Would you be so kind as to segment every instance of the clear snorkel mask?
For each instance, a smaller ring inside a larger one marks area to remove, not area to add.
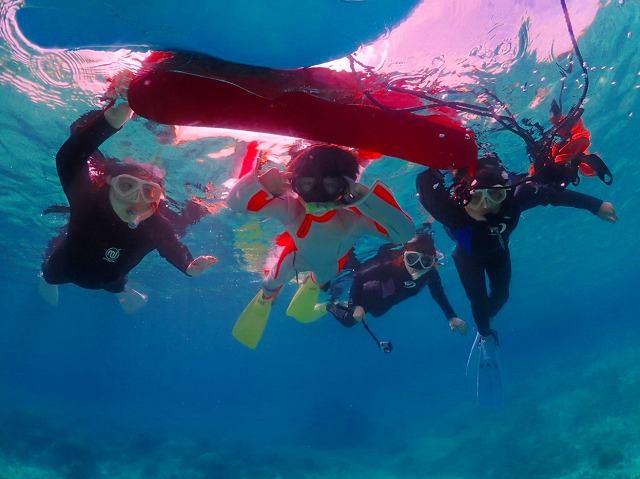
[[[469,198],[466,206],[473,209],[478,209],[484,206],[486,208],[492,208],[502,203],[506,199],[509,188],[498,184],[486,188],[470,189],[469,194]]]
[[[113,192],[114,200],[124,208],[126,208],[125,213],[129,218],[128,225],[131,229],[135,229],[140,222],[150,217],[155,211],[158,204],[164,196],[164,190],[161,185],[155,182],[144,180],[135,176],[127,174],[122,174],[112,178],[110,182],[111,190]],[[134,206],[139,203],[143,203],[149,206],[141,212]]]
[[[164,196],[164,190],[158,183],[144,180],[128,174],[123,174],[112,178],[110,184],[119,197],[125,200],[134,202],[141,201],[149,204],[159,202]]]
[[[435,256],[410,250],[408,250],[403,253],[405,264],[419,273],[423,274],[429,271],[445,257],[440,251],[436,251]]]

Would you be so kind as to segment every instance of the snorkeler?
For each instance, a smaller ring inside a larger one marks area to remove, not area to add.
[[[508,238],[517,226],[522,212],[537,206],[564,206],[587,210],[604,221],[615,223],[618,217],[612,204],[585,194],[536,182],[528,179],[516,179],[504,167],[496,155],[492,154],[480,158],[475,175],[471,176],[463,171],[457,173],[453,179],[457,187],[452,198],[445,184],[443,174],[436,169],[428,169],[417,176],[416,184],[421,204],[436,220],[443,224],[456,244],[453,257],[460,279],[471,305],[472,312],[478,331],[474,347],[479,349],[478,396],[480,401],[490,407],[498,407],[502,399],[502,384],[498,353],[498,335],[491,327],[491,323],[508,299],[511,276],[511,263]]]
[[[324,305],[316,305],[321,289],[326,289],[329,283],[342,269],[349,253],[358,238],[367,235],[375,235],[399,244],[408,240],[416,233],[413,221],[398,205],[391,192],[382,182],[376,181],[371,188],[356,182],[359,166],[356,156],[351,152],[337,146],[322,144],[309,147],[297,153],[285,172],[273,167],[262,174],[257,170],[242,177],[229,193],[228,204],[234,211],[255,213],[272,217],[284,225],[287,232],[278,241],[284,248],[277,261],[264,280],[260,290],[238,319],[233,330],[234,337],[250,348],[256,347],[263,333],[273,302],[285,283],[303,272],[310,272],[288,307],[287,314],[302,322],[310,322],[318,319],[327,312]]]
[[[348,306],[334,302],[327,303],[327,309],[344,327],[350,327],[360,322],[365,322],[367,314],[377,318],[386,313],[395,305],[417,294],[427,286],[433,298],[444,314],[452,331],[457,331],[462,335],[466,334],[467,324],[457,316],[447,297],[437,268],[443,256],[436,248],[429,230],[431,225],[427,225],[426,229],[419,231],[415,237],[401,247],[396,248],[383,246],[374,257],[361,264],[355,266],[353,280],[350,291]]]
[[[133,114],[127,103],[122,103],[102,111],[93,111],[84,115],[72,125],[70,136],[58,151],[56,162],[59,179],[70,205],[70,219],[63,233],[51,240],[42,267],[40,294],[49,304],[56,305],[58,301],[58,285],[69,283],[88,289],[102,289],[116,294],[123,309],[131,314],[145,305],[147,296],[127,286],[127,275],[148,253],[155,250],[176,268],[190,276],[198,276],[218,260],[213,256],[200,256],[194,260],[188,249],[179,239],[171,223],[158,209],[165,194],[164,182],[165,172],[159,167],[130,160],[124,162],[106,161],[97,147],[122,128]]]

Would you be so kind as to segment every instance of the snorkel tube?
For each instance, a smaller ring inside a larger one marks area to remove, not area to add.
[[[127,224],[130,229],[136,229],[141,222],[149,218],[157,211],[159,203],[149,203],[149,209],[138,214],[134,208],[129,208],[125,211],[129,218]]]
[[[147,213],[136,215],[135,211],[131,209],[129,209],[125,212],[129,215],[131,219],[127,223],[129,228],[132,229],[136,229],[140,223],[140,222],[144,220]]]

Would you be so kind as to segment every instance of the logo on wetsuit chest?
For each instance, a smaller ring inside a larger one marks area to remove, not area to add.
[[[408,289],[416,287],[416,283],[413,281],[404,281],[403,287],[407,289]]]
[[[504,223],[500,223],[496,226],[490,227],[488,227],[491,235],[498,235],[502,233],[506,230],[506,224]]]
[[[116,247],[111,247],[105,251],[103,259],[109,262],[114,263],[119,257],[121,249],[115,248]]]

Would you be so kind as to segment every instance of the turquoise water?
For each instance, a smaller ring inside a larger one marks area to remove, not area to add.
[[[58,308],[47,307],[37,293],[37,275],[47,241],[64,224],[65,216],[40,214],[48,205],[65,203],[55,172],[54,157],[76,116],[98,104],[94,94],[64,85],[65,74],[47,66],[41,51],[30,63],[19,62],[6,40],[0,50],[0,170],[2,174],[0,248],[0,405],[0,477],[57,479],[366,478],[632,479],[640,477],[640,389],[636,283],[640,277],[637,210],[640,100],[637,42],[640,32],[640,4],[617,1],[601,7],[578,41],[590,69],[590,87],[584,119],[593,136],[593,149],[606,160],[616,179],[610,188],[595,179],[583,179],[578,190],[613,202],[621,219],[615,225],[606,224],[586,212],[542,207],[526,213],[512,239],[514,274],[510,301],[495,321],[501,335],[506,407],[488,413],[476,404],[474,378],[464,373],[473,334],[463,338],[450,333],[435,304],[426,293],[394,308],[388,315],[370,322],[378,337],[394,341],[393,354],[381,354],[362,328],[345,329],[329,317],[312,324],[299,324],[283,314],[296,286],[288,285],[276,305],[259,349],[250,352],[230,336],[234,321],[260,285],[256,268],[278,228],[269,222],[262,224],[263,237],[246,241],[247,219],[223,209],[190,229],[185,241],[195,254],[215,254],[221,261],[201,278],[185,278],[153,253],[131,274],[132,285],[149,294],[149,304],[139,313],[127,316],[109,293],[88,291],[69,285],[61,287]],[[218,192],[205,200],[223,207],[224,181],[233,176],[231,161],[211,161],[207,155],[236,142],[229,138],[205,139],[174,146],[159,144],[157,133],[164,130],[138,118],[104,146],[109,155],[142,159],[160,156],[169,173],[168,190],[179,201],[200,191],[183,185],[213,181]],[[531,108],[531,94],[521,87],[544,74],[557,80],[555,63],[525,55],[492,77],[496,90],[521,117],[545,118],[546,110]],[[413,194],[413,181],[421,168],[388,157],[369,166],[363,181],[382,176],[398,194],[399,202],[418,221],[424,217]],[[440,271],[449,297],[460,316],[472,324],[470,312],[449,255],[454,246],[438,226],[435,240],[447,257]],[[527,164],[521,142],[510,134],[480,135],[481,140],[496,143],[513,169]]]

